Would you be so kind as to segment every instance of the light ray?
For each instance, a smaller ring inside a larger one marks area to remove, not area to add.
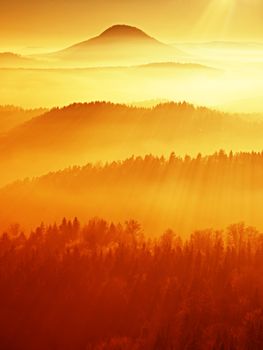
[[[211,32],[216,32],[219,39],[223,38],[227,31],[230,23],[234,16],[237,4],[235,0],[230,1],[228,0],[211,0],[211,1],[198,22],[193,28],[193,33],[197,32],[202,34],[203,39],[205,40],[209,37]]]

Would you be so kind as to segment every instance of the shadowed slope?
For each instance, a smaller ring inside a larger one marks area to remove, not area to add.
[[[40,115],[47,111],[46,109],[38,109],[26,110],[18,107],[10,106],[0,106],[0,134],[5,133],[11,129],[35,117]]]

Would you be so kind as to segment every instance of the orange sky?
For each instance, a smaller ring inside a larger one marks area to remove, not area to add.
[[[13,48],[17,47],[46,49],[63,47],[96,35],[112,24],[123,23],[137,26],[144,30],[151,35],[168,42],[187,40],[187,41],[196,40],[200,41],[207,40],[244,40],[263,41],[263,0],[150,0],[98,0],[94,1],[80,0],[47,0],[43,1],[29,0],[0,0],[0,48]]]

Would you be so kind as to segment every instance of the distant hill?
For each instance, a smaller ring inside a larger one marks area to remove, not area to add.
[[[0,53],[0,68],[23,68],[40,67],[42,63],[38,60],[31,58],[26,57],[21,55],[10,52],[2,52],[4,53]]]
[[[167,62],[166,62],[154,62],[150,63],[138,66],[138,67],[143,68],[148,68],[163,69],[172,70],[170,71],[177,70],[182,70],[180,71],[187,70],[199,71],[202,70],[208,70],[216,72],[216,71],[219,72],[220,70],[215,68],[200,64],[190,63]]]
[[[141,42],[144,44],[148,43],[150,44],[162,46],[162,47],[167,46],[159,41],[150,36],[138,28],[132,26],[124,25],[115,25],[103,31],[100,35],[90,39],[74,45],[62,51],[66,52],[67,50],[78,49],[82,49],[87,47],[85,46],[96,45],[100,45],[111,44],[115,42],[120,42],[124,44],[131,42],[135,42],[136,44]]]
[[[114,25],[106,30],[98,36],[74,45],[48,56],[62,60],[79,62],[84,61],[88,64],[97,65],[112,65],[135,64],[146,63],[158,60],[168,60],[166,59],[179,60],[186,56],[183,52],[175,48],[165,44],[155,39],[136,27],[125,25]]]
[[[134,65],[157,61],[165,61],[170,60],[175,61],[179,61],[188,57],[182,51],[161,42],[150,36],[138,28],[126,25],[114,25],[95,37],[73,45],[60,51],[47,54],[37,55],[32,55],[28,57],[10,52],[0,53],[0,68],[44,68],[74,67],[103,66]]]
[[[14,104],[34,108],[45,106],[51,108],[55,105],[63,106],[76,101],[81,102],[101,100],[130,103],[138,101],[157,99],[166,100],[182,100],[193,101],[198,104],[206,104],[206,100],[209,95],[204,92],[209,89],[211,81],[220,78],[224,71],[202,65],[171,62],[157,62],[147,65],[130,65],[108,66],[93,67],[85,61],[77,65],[72,61],[67,67],[63,68],[64,63],[56,63],[56,68],[38,69],[4,69],[0,70],[2,86],[0,97],[0,104]],[[203,93],[199,92],[201,84],[204,84]],[[30,84],[27,80],[30,75]],[[222,101],[219,95],[217,100]],[[69,68],[71,63],[73,67]],[[197,100],[196,93],[199,96]]]
[[[53,53],[31,55],[27,57],[10,52],[6,52],[0,53],[0,68],[50,68],[102,66],[134,65],[157,61],[168,61],[166,60],[178,61],[185,59],[187,55],[174,47],[165,44],[150,36],[141,30],[135,27],[126,25],[114,25],[95,37],[73,45],[69,47]]]
[[[226,114],[204,108],[197,108],[186,103],[167,103],[158,105],[152,108],[137,108],[124,105],[100,102],[85,104],[76,103],[63,108],[56,108],[31,120],[8,132],[0,138],[0,150],[1,172],[0,179],[2,184],[22,177],[40,175],[48,171],[62,168],[74,164],[84,164],[88,161],[103,161],[126,158],[132,154],[169,154],[173,149],[179,154],[202,152],[206,154],[221,149],[237,151],[246,150],[262,150],[262,144],[263,122],[257,122],[249,121],[241,116]]]

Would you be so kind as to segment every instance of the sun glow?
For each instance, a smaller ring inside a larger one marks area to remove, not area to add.
[[[263,222],[262,209],[263,187],[263,0],[55,0],[0,0],[0,119],[0,348],[4,350],[82,350],[225,349],[254,350],[263,349]]]

